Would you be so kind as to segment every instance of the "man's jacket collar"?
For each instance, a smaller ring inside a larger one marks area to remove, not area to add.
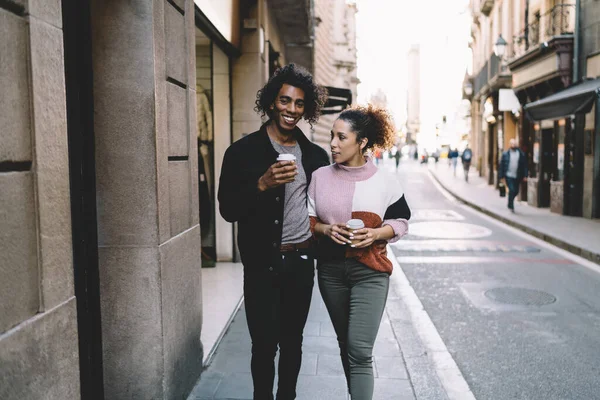
[[[304,134],[301,129],[296,126],[293,132],[294,137],[300,146],[303,153],[308,150],[308,148],[311,143],[308,139]],[[264,139],[266,148],[271,148],[276,158],[278,154],[272,145],[267,132],[267,125],[271,122],[270,118],[268,121],[261,125],[259,131],[262,138]]]

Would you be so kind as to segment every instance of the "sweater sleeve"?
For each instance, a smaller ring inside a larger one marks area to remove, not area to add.
[[[389,244],[395,242],[408,233],[409,226],[408,221],[411,216],[411,212],[406,200],[401,184],[396,177],[393,177],[394,184],[387,187],[391,191],[390,196],[389,205],[384,215],[382,226],[388,225],[392,227],[394,231],[394,236],[389,240]]]
[[[314,230],[315,226],[318,222],[322,222],[318,218],[316,212],[315,200],[316,192],[316,177],[314,172],[313,172],[310,185],[307,192],[308,210],[309,217],[310,221],[310,227],[313,237],[315,233]]]
[[[408,221],[411,216],[411,212],[403,194],[402,197],[388,207],[384,217],[383,226],[388,225],[393,228],[395,236],[388,241],[391,243],[395,242],[408,233],[409,226]]]

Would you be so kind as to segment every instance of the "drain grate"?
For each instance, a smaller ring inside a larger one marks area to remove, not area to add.
[[[551,304],[556,301],[556,297],[546,292],[532,289],[509,287],[501,287],[499,288],[495,288],[485,291],[485,296],[497,302],[513,305],[540,306]]]

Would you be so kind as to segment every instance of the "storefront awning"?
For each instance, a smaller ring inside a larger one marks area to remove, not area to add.
[[[348,107],[352,102],[352,94],[351,90],[342,88],[330,87],[325,87],[328,92],[328,99],[321,113],[322,115],[333,114],[339,113]]]
[[[589,80],[575,85],[540,100],[525,105],[524,109],[531,119],[536,121],[558,119],[574,114],[587,113],[591,110],[595,100],[600,94],[600,77],[599,79]]]

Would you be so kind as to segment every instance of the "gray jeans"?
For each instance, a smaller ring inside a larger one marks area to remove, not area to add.
[[[318,282],[321,293],[336,332],[343,366],[352,400],[372,400],[374,384],[372,362],[373,348],[380,324],[387,298],[389,286],[389,274],[376,271],[353,259],[341,261],[321,263],[318,267]]]

